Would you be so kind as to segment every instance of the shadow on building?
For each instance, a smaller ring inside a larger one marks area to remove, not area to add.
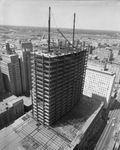
[[[120,109],[120,102],[116,100],[115,100],[110,109],[110,111]]]
[[[80,139],[81,139],[79,144],[75,146],[74,150],[80,149],[85,150],[83,149],[93,150],[94,146],[97,142],[105,126],[107,121],[106,112],[104,108],[104,103],[103,103],[100,101],[83,95],[83,99],[69,112],[60,119],[54,124],[52,126],[53,129],[61,134],[71,141],[74,139],[78,131],[81,132],[80,135]],[[101,108],[101,104],[103,104],[102,106]],[[98,110],[99,108],[99,112]]]

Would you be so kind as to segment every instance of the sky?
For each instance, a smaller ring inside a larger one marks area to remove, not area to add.
[[[111,30],[120,31],[120,1],[118,0],[100,0],[102,1],[97,0],[91,1],[93,0],[83,0],[85,1],[78,0],[72,1],[74,0],[63,0],[65,1],[59,0],[0,0],[0,24],[7,25],[14,25],[33,26],[46,27],[48,23],[47,24],[48,18],[48,11],[49,5],[51,8],[51,26],[54,27],[72,28],[73,24],[73,14],[76,13],[76,28],[81,29],[94,29],[107,30]]]

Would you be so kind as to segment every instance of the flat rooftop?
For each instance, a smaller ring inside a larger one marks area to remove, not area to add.
[[[5,92],[7,93],[5,93],[1,95],[0,96],[0,114],[8,110],[8,108],[12,107],[13,104],[20,101],[22,98],[23,97],[16,97],[15,95]]]
[[[32,104],[32,102],[31,97],[22,96],[23,100],[25,106],[31,106]]]
[[[4,129],[0,130],[0,149],[3,150],[13,150],[11,149],[18,150],[68,150],[72,150],[76,144],[80,143],[80,139],[87,129],[95,117],[98,112],[100,111],[103,106],[103,103],[98,102],[100,101],[93,100],[84,96],[82,102],[77,105],[74,109],[59,120],[52,126],[47,126],[39,125],[39,127],[37,123],[32,117],[31,112],[23,116],[17,120],[12,124]]]
[[[42,55],[46,57],[53,57],[65,55],[77,53],[81,51],[87,51],[87,48],[85,47],[78,48],[66,47],[65,46],[60,48],[61,47],[55,46],[57,47],[51,47],[50,50],[50,52],[49,52],[47,47],[46,49],[41,47],[37,52],[33,52],[39,55]]]
[[[18,98],[14,95],[8,93],[4,93],[4,94],[0,96],[0,114],[4,112],[9,108],[11,107],[7,104],[14,99]]]
[[[14,53],[10,54],[2,54],[2,57],[9,57],[9,58],[13,56],[16,56],[16,54],[12,54]]]
[[[95,71],[101,73],[108,75],[112,75],[111,76],[115,75],[115,73],[105,70],[100,70],[102,69],[95,66],[87,66],[87,70]]]

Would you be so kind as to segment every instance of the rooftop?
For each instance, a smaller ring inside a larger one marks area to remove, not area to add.
[[[31,97],[22,96],[23,100],[25,106],[29,106],[33,104],[32,103]]]
[[[2,57],[9,57],[9,58],[13,56],[16,56],[16,54],[2,54],[1,53]]]
[[[112,76],[116,74],[107,70],[102,70],[99,68],[95,66],[96,67],[92,66],[87,66],[87,70],[91,70],[94,71],[108,75],[111,75]]]
[[[0,96],[0,114],[4,112],[13,106],[13,104],[21,100],[21,98],[20,97],[16,97],[16,96],[8,93],[4,93],[4,94]]]
[[[50,48],[50,52],[48,52],[48,48],[44,49],[46,48],[41,48],[40,51],[39,49],[37,53],[36,51],[36,54],[41,55],[43,55],[47,57],[52,57],[61,56],[65,55],[72,54],[82,51],[87,51],[87,48],[86,47],[82,48],[84,47],[78,48],[74,48],[65,46],[63,47],[55,46],[57,47],[52,47]]]
[[[100,110],[103,105],[103,103],[101,103],[95,100],[93,100],[84,96],[82,102],[77,105],[74,109],[59,120],[56,123],[56,124],[50,127],[41,125],[37,126],[37,122],[31,117],[31,112],[23,116],[17,120],[11,125],[4,129],[0,131],[0,148],[3,150],[8,150],[12,149],[17,150],[35,150],[39,149],[46,150],[72,150],[74,146],[80,142],[80,139],[86,130],[93,120],[96,115]]]
[[[2,99],[2,101],[0,103],[0,114],[8,110],[8,108],[12,107],[13,106],[9,105],[9,102],[14,99],[16,99],[16,96],[12,95],[13,96],[8,96],[8,98]]]

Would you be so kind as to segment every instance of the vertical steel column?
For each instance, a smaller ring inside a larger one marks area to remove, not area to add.
[[[32,60],[31,59],[31,54],[29,55],[30,65],[30,80],[31,78],[30,85],[30,94],[32,102],[32,117],[34,113],[33,106],[33,102],[32,89],[32,72],[31,65],[32,67],[31,61],[32,61],[34,60],[34,58],[33,56],[33,60]]]
[[[74,47],[74,42],[75,30],[75,22],[76,14],[74,12],[74,16],[73,25],[73,41],[72,45],[73,43],[73,49]]]
[[[45,85],[44,80],[44,56],[43,54],[42,61],[42,69],[43,75],[42,73],[43,77],[43,125],[45,125],[45,107],[44,94],[45,94],[44,87],[44,83]]]
[[[50,107],[50,55],[49,57],[49,103],[48,101]],[[50,123],[50,117],[49,119],[49,125]]]
[[[49,6],[49,13],[48,26],[48,52],[50,52],[50,31],[51,19],[51,8]]]
[[[35,69],[35,89],[36,87],[35,92],[36,101],[37,113],[37,123],[38,121],[38,106],[37,93],[37,83],[36,70],[37,69],[36,62],[36,54],[34,52],[34,57]]]

